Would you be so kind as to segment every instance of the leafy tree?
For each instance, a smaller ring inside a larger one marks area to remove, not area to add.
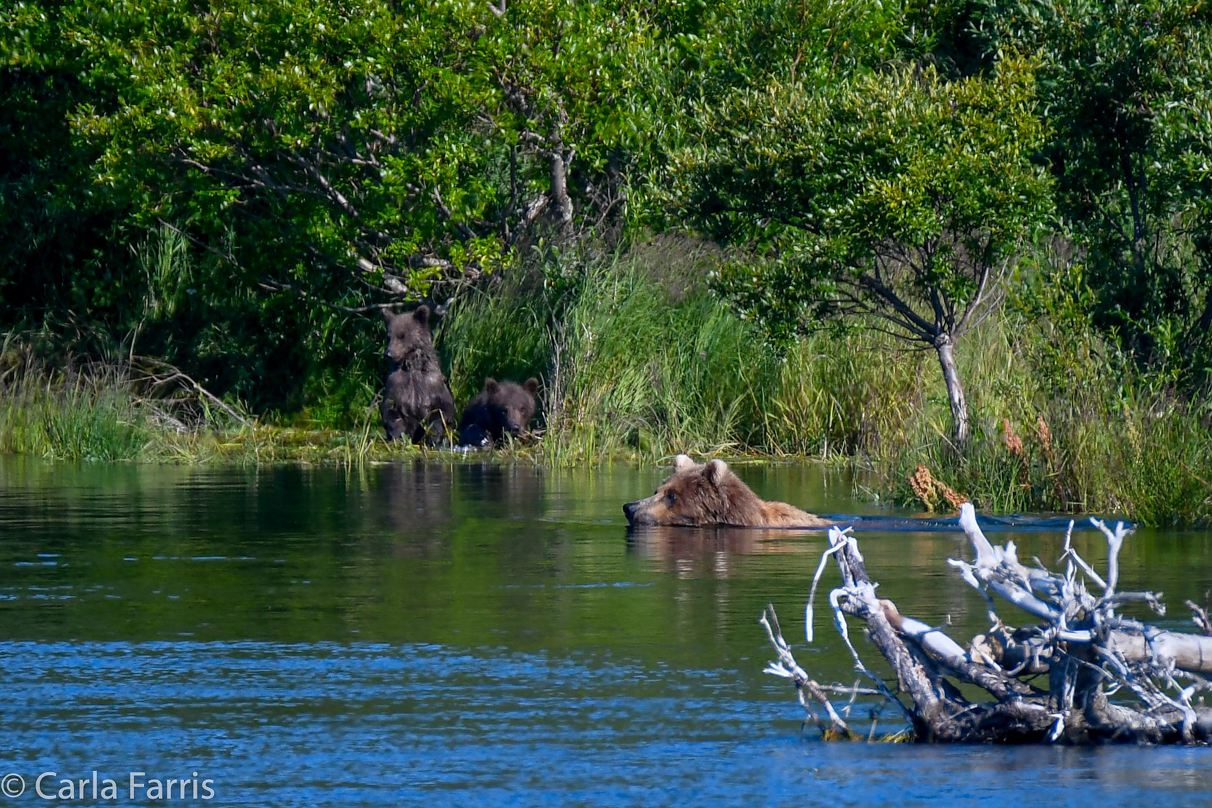
[[[103,327],[184,364],[217,389],[291,389],[289,407],[298,406],[298,377],[348,370],[352,358],[377,341],[375,320],[357,313],[450,292],[452,285],[498,268],[545,234],[566,239],[621,220],[627,205],[625,171],[647,142],[650,91],[663,59],[650,8],[622,2],[578,3],[567,0],[396,2],[385,0],[244,0],[180,3],[169,0],[25,0],[0,9],[0,186],[6,265],[0,279],[6,321],[42,316]],[[167,231],[190,246],[167,266],[190,276],[181,306],[148,306],[155,294],[137,257],[166,239]]]
[[[1170,349],[1186,353],[1205,339],[1212,328],[1212,247],[1208,173],[1212,146],[1212,10],[1183,0],[1111,0],[1032,0],[990,7],[992,45],[1028,48],[1039,56],[1038,87],[1052,133],[1044,150],[1056,183],[1057,210],[1086,256],[1086,279],[1097,293],[1096,322],[1104,331],[1117,333],[1141,360],[1151,360]]]
[[[659,220],[665,213],[665,161],[669,153],[697,139],[711,136],[690,111],[717,108],[740,88],[764,86],[772,82],[795,83],[808,88],[833,84],[841,77],[863,72],[896,57],[896,41],[901,37],[904,18],[900,4],[869,0],[853,0],[843,3],[790,0],[713,0],[694,4],[699,13],[685,13],[666,30],[669,69],[654,87],[654,95],[659,99],[661,119],[653,128],[657,145],[645,164],[659,188],[649,201],[657,202],[649,212]]]
[[[98,153],[74,141],[67,116],[77,105],[97,103],[79,77],[83,66],[61,62],[49,64],[40,57],[61,47],[54,28],[43,9],[19,3],[0,8],[0,323],[37,322],[46,311],[55,311],[62,323],[64,312],[92,310],[103,316],[112,316],[138,299],[138,288],[127,288],[115,267],[130,257],[126,244],[114,244],[120,214],[111,203],[93,194],[87,167]]]
[[[968,440],[968,413],[954,355],[956,342],[995,308],[1022,243],[1049,213],[1049,184],[1043,171],[1029,160],[1045,134],[1037,113],[1031,64],[1011,57],[998,63],[992,77],[946,81],[931,68],[902,68],[847,79],[830,88],[775,82],[762,88],[739,90],[718,110],[700,109],[704,138],[676,158],[674,201],[680,211],[719,242],[746,247],[749,258],[729,263],[716,282],[744,313],[760,319],[777,339],[816,329],[831,319],[873,315],[888,332],[936,352],[944,375],[958,443]]]
[[[90,64],[85,80],[106,88],[104,105],[76,108],[71,115],[75,135],[104,149],[92,168],[97,184],[131,200],[139,217],[177,227],[248,283],[348,307],[423,296],[433,282],[491,269],[528,234],[546,210],[561,231],[572,227],[574,205],[569,166],[579,153],[590,181],[609,187],[609,152],[634,134],[635,117],[621,120],[619,102],[642,75],[631,56],[643,50],[647,29],[614,7],[539,0],[499,6],[455,1],[396,5],[372,0],[346,4],[256,0],[183,6],[170,0],[122,0],[102,6],[81,1],[66,8],[60,23],[69,58]],[[619,183],[603,194],[580,188],[582,198],[605,209],[614,205]]]
[[[754,86],[773,80],[802,83],[809,87],[829,83],[832,77],[850,75],[893,58],[906,21],[902,3],[859,0],[843,3],[778,0],[742,0],[709,5],[700,32],[678,36],[686,64],[693,68],[693,85],[704,101],[715,102],[739,87]]]

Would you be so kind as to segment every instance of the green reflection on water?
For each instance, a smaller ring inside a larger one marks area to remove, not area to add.
[[[825,540],[824,533],[673,529],[628,535],[620,504],[651,492],[664,473],[620,467],[580,472],[463,463],[367,467],[354,471],[289,467],[254,470],[103,464],[55,464],[3,457],[0,464],[0,637],[21,640],[177,640],[430,643],[511,651],[590,652],[653,666],[738,671],[756,694],[767,652],[756,618],[768,601],[778,608],[789,641],[802,647],[804,597]],[[952,635],[964,641],[986,627],[985,605],[945,564],[947,557],[970,554],[957,532],[859,532],[870,574],[903,612],[938,625],[950,619]],[[1212,533],[1152,530],[1132,536],[1121,555],[1121,587],[1162,590],[1171,609],[1166,625],[1187,626],[1183,599],[1202,600],[1212,585]],[[854,498],[850,482],[812,465],[736,468],[758,493],[827,514],[878,511]],[[818,609],[819,654],[804,651],[800,661],[822,679],[852,680],[848,657]],[[1021,556],[1055,563],[1062,538],[1054,533],[999,533],[990,538],[1018,542]],[[1106,548],[1100,534],[1085,531],[1074,538],[1081,553],[1101,568]],[[1001,616],[1011,622],[1022,619],[1006,608]]]

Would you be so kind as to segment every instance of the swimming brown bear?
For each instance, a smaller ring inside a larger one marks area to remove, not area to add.
[[[714,459],[705,464],[696,464],[686,455],[680,454],[674,460],[674,474],[664,481],[653,496],[623,505],[623,509],[630,526],[655,526],[659,525],[697,527],[710,526],[765,527],[827,527],[833,525],[832,521],[806,512],[785,503],[763,501],[731,471],[723,461]]]

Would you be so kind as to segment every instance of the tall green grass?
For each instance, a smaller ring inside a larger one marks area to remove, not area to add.
[[[780,363],[746,324],[701,288],[707,262],[646,251],[584,263],[572,275],[546,276],[536,269],[462,302],[442,325],[437,340],[449,367],[452,390],[459,404],[481,387],[484,377],[521,379],[533,375],[543,379],[543,419],[547,427],[540,454],[548,463],[590,463],[618,457],[652,461],[676,451],[718,452],[739,451],[761,445],[761,415]],[[656,259],[667,260],[660,274],[652,266]]]
[[[649,245],[605,259],[557,268],[554,279],[534,267],[464,301],[444,322],[438,338],[460,404],[478,389],[484,376],[542,378],[545,437],[534,454],[544,463],[581,464],[620,458],[652,463],[676,453],[835,457],[865,469],[864,483],[874,494],[907,504],[917,501],[908,480],[920,464],[981,507],[999,511],[1119,511],[1145,523],[1200,523],[1212,520],[1212,437],[1207,398],[1182,398],[1163,382],[1164,373],[1142,373],[1096,338],[1086,322],[1065,312],[1065,301],[1035,294],[1051,307],[1042,312],[1015,303],[960,343],[957,353],[974,427],[969,445],[952,446],[949,404],[933,352],[906,351],[903,343],[864,331],[809,335],[782,353],[764,342],[759,332],[710,294],[704,282],[714,263],[709,253]]]
[[[740,318],[708,291],[706,280],[715,263],[709,251],[667,241],[580,264],[571,271],[557,266],[555,279],[532,267],[460,302],[439,328],[438,339],[457,404],[465,402],[489,376],[519,380],[532,375],[543,379],[543,419],[547,428],[540,452],[546,463],[571,464],[622,458],[650,462],[681,452],[836,457],[872,452],[884,442],[903,440],[906,426],[919,414],[928,396],[930,367],[925,355],[901,353],[890,339],[852,332],[840,336],[816,335],[779,349],[768,343],[754,325]]]
[[[872,475],[872,486],[900,502],[915,500],[908,480],[919,464],[980,507],[1000,512],[1119,512],[1145,524],[1206,524],[1212,521],[1212,412],[1206,395],[1179,395],[1159,370],[1144,372],[1086,330],[1065,333],[1056,323],[1012,307],[960,344],[962,370],[975,431],[967,447],[955,447],[950,440],[950,423],[938,368],[931,362],[923,367],[920,406],[898,425],[886,424],[882,441],[862,458]]]
[[[118,377],[110,370],[98,369],[94,372],[74,373],[56,379],[48,375],[29,373],[12,373],[8,382],[0,382],[0,452],[69,460],[131,460],[142,456],[151,438],[149,425]]]
[[[677,451],[722,452],[760,444],[760,435],[752,434],[777,362],[754,338],[749,328],[709,295],[693,294],[677,301],[636,263],[620,262],[614,266],[592,267],[573,303],[553,329],[548,422],[553,426],[549,448],[556,462],[585,462],[624,448],[651,460]]]
[[[304,462],[354,464],[422,454],[420,450],[404,444],[388,444],[380,439],[382,429],[377,413],[367,409],[352,430],[290,428],[252,420],[242,424],[200,397],[188,398],[182,390],[169,391],[131,374],[131,367],[120,362],[96,362],[80,365],[65,360],[66,369],[55,370],[31,356],[29,343],[10,333],[0,344],[0,453],[28,455],[52,460],[199,463],[216,462],[249,465],[279,462]]]

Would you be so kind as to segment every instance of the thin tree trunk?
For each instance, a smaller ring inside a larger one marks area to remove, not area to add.
[[[567,189],[567,173],[569,157],[558,145],[550,152],[550,193],[556,210],[560,232],[566,235],[570,232],[573,214],[573,204]]]
[[[943,332],[934,340],[947,389],[953,421],[953,436],[957,445],[967,444],[969,434],[968,412],[954,357],[954,342],[949,334]]]
[[[1194,330],[1189,334],[1189,338],[1199,338],[1208,333],[1212,328],[1212,284],[1210,284],[1205,299],[1203,311],[1195,326]]]

